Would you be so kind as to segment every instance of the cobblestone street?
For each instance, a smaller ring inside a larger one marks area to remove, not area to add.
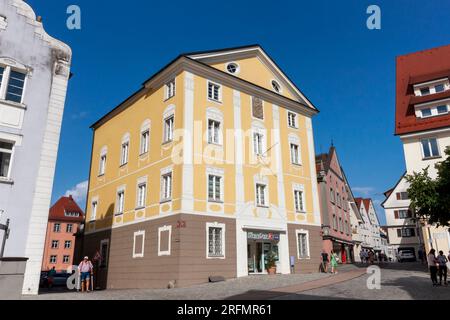
[[[450,299],[450,287],[432,287],[426,268],[418,263],[407,263],[403,264],[386,264],[381,269],[381,290],[368,290],[367,285],[367,279],[366,268],[351,265],[341,266],[338,275],[324,274],[262,276],[254,276],[230,280],[219,283],[211,283],[193,286],[188,288],[164,289],[104,290],[84,294],[73,292],[43,292],[37,297],[25,297],[21,299],[60,300],[122,300],[126,299],[137,300],[179,300],[183,299],[194,300],[266,300],[270,299],[287,300],[334,299],[368,299],[372,300],[395,299],[407,300],[412,299]]]

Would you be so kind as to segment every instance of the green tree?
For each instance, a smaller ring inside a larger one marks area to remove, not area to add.
[[[434,224],[446,226],[450,226],[450,146],[445,151],[447,158],[443,161],[437,164],[436,167],[438,174],[435,180],[431,179],[428,174],[429,166],[420,173],[415,172],[411,175],[407,175],[406,178],[410,185],[408,192],[409,197],[411,200],[411,207],[419,218],[427,219],[430,224]]]

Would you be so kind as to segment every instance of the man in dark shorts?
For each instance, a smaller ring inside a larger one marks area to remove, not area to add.
[[[321,255],[322,265],[322,269],[324,273],[327,273],[328,271],[328,266],[329,260],[328,253],[324,250],[323,249]]]
[[[91,262],[87,256],[83,258],[83,260],[79,265],[80,276],[81,284],[81,292],[88,291],[89,293],[90,289],[91,277],[93,270],[93,266]]]

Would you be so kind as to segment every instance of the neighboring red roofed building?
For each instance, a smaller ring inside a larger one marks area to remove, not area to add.
[[[72,261],[75,253],[75,244],[76,238],[75,236],[84,220],[84,213],[71,196],[68,197],[61,197],[50,209],[46,235],[43,260],[42,261],[42,271],[48,271],[54,267],[58,271],[64,271],[78,261]]]

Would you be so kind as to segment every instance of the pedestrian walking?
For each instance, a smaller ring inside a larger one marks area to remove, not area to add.
[[[323,249],[321,255],[322,265],[322,269],[324,273],[327,273],[328,271],[328,266],[329,260],[328,253],[324,250]]]
[[[333,274],[337,274],[338,258],[336,253],[332,249],[330,258],[331,264],[331,273]]]
[[[79,266],[79,270],[81,274],[81,290],[82,292],[86,291],[89,292],[90,290],[90,286],[93,269],[93,265],[92,264],[88,257],[89,256],[85,256],[82,262],[80,262]]]
[[[437,268],[438,262],[435,255],[435,249],[431,249],[428,255],[427,256],[427,261],[429,269],[430,275],[433,285],[434,286],[438,285],[437,277],[438,267]]]
[[[47,274],[47,281],[48,287],[50,290],[53,286],[54,281],[54,277],[56,274],[56,270],[54,266]]]
[[[418,250],[418,257],[422,264],[424,264],[424,252],[420,247]]]
[[[374,253],[371,249],[368,253],[368,257],[369,263],[370,264],[372,265],[374,261]]]
[[[365,263],[364,260],[364,250],[361,250],[360,253],[360,257],[361,263]]]
[[[444,277],[444,285],[447,286],[447,264],[448,260],[446,256],[444,254],[442,250],[441,249],[437,258],[439,267],[439,284],[442,285],[442,280]]]

